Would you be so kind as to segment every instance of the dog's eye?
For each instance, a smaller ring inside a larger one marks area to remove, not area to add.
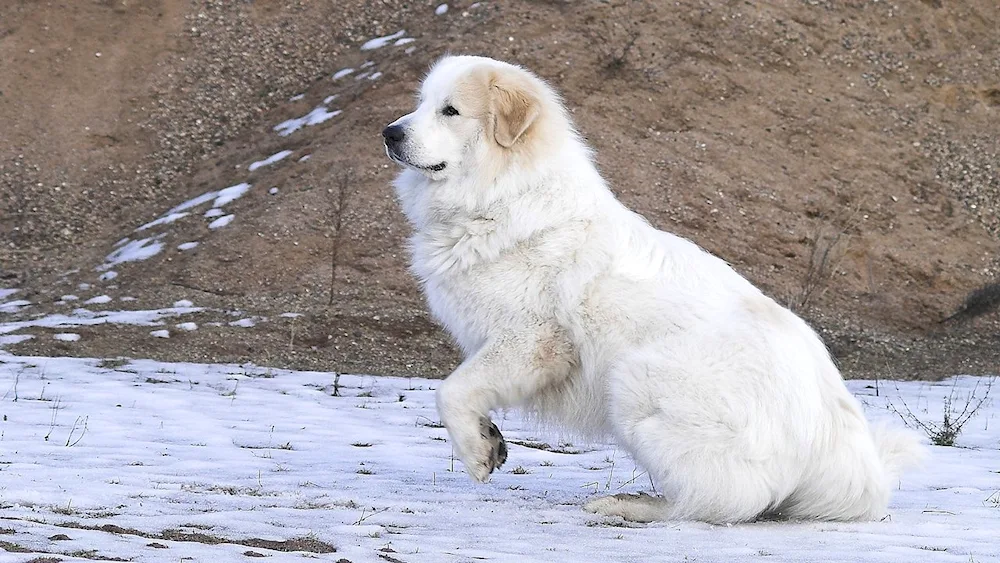
[[[447,116],[455,116],[460,115],[458,111],[454,106],[450,105],[446,105],[441,111],[442,115]]]

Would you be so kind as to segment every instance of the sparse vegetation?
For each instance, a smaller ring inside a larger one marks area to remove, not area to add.
[[[332,205],[333,231],[331,238],[331,271],[329,301],[329,305],[334,304],[336,293],[335,289],[337,268],[339,264],[340,247],[343,241],[342,231],[343,227],[343,220],[348,208],[349,191],[354,182],[354,169],[348,168],[341,175],[337,184],[336,193],[336,205]]]
[[[120,357],[116,358],[105,358],[100,361],[97,365],[97,367],[103,369],[116,370],[128,364],[130,360],[127,358]]]
[[[978,380],[970,393],[963,398],[955,396],[958,392],[954,384],[948,395],[944,397],[941,422],[935,422],[929,417],[921,417],[914,413],[910,406],[900,397],[898,408],[890,399],[888,404],[890,409],[901,418],[908,427],[918,429],[926,434],[934,445],[943,446],[954,446],[955,442],[965,425],[973,418],[986,402],[989,397],[995,378],[991,377],[986,379],[986,384],[981,387],[982,379]]]
[[[65,447],[71,447],[77,445],[82,440],[88,429],[88,424],[89,416],[78,416],[72,427],[65,443]],[[79,433],[77,434],[78,429],[79,429]]]
[[[826,291],[829,281],[843,259],[851,238],[847,233],[856,227],[865,201],[861,200],[850,212],[841,217],[835,217],[819,227],[809,241],[810,252],[808,268],[799,293],[788,304],[791,309],[796,311],[806,309],[811,303],[813,299],[821,295]],[[869,288],[873,290],[874,282],[869,271]]]
[[[595,22],[587,28],[593,42],[597,46],[598,60],[602,68],[609,72],[616,72],[622,70],[627,65],[629,57],[641,35],[641,31],[635,9],[638,0],[627,0],[621,4],[610,6],[614,16],[603,20],[599,24]]]

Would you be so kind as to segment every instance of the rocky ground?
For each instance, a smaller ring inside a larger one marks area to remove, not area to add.
[[[406,268],[405,226],[388,185],[396,171],[384,158],[379,133],[383,125],[410,109],[413,90],[433,59],[447,52],[485,54],[527,65],[559,88],[618,195],[658,226],[695,240],[815,324],[849,376],[921,378],[1000,371],[1000,318],[986,290],[967,303],[971,293],[996,283],[1000,274],[1000,43],[1000,8],[991,0],[958,3],[808,0],[781,4],[685,0],[677,2],[461,2],[438,15],[438,3],[175,0],[64,2],[6,3],[0,16],[0,287],[20,290],[1,299],[30,302],[0,309],[0,323],[42,319],[83,306],[92,312],[161,309],[185,298],[201,308],[161,327],[108,323],[76,328],[77,341],[55,340],[65,327],[28,326],[8,333],[35,337],[3,346],[10,352],[233,362],[402,375],[444,376],[459,357],[429,317]],[[244,182],[252,185],[245,195],[216,209],[232,223],[212,229],[202,207],[172,223],[135,231],[190,198]],[[150,258],[99,269],[123,237],[163,246]],[[321,108],[333,116],[283,137],[273,127]],[[362,51],[366,40],[399,32],[410,40]],[[287,150],[285,159],[249,171],[250,164]],[[151,337],[153,327],[170,330],[169,339]],[[198,330],[176,329],[179,322],[195,322]],[[946,320],[968,304],[970,313]],[[253,327],[229,323],[254,318]]]

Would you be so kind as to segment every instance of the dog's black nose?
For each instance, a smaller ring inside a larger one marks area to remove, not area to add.
[[[382,134],[387,144],[397,144],[401,142],[405,139],[405,133],[403,127],[399,125],[390,125],[383,130]]]

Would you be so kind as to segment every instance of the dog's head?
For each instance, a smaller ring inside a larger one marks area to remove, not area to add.
[[[396,120],[383,130],[386,153],[395,162],[418,171],[436,181],[455,176],[466,167],[480,165],[487,160],[496,163],[497,152],[511,154],[527,150],[538,136],[537,131],[546,112],[546,101],[554,96],[545,84],[535,76],[517,66],[487,58],[468,56],[448,56],[438,61],[422,83],[416,110]]]

